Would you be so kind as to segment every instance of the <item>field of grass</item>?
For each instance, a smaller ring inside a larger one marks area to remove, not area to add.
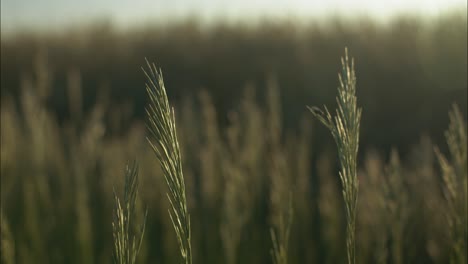
[[[354,25],[334,24],[327,28],[272,24],[256,29],[229,26],[204,30],[188,24],[168,29],[147,29],[140,32],[118,33],[99,28],[55,36],[24,35],[2,41],[1,158],[1,263],[278,263],[467,263],[467,136],[466,17],[447,16],[432,24],[406,18],[385,27],[363,22]],[[158,60],[156,66],[145,64],[144,57]],[[346,45],[350,56],[343,54]]]

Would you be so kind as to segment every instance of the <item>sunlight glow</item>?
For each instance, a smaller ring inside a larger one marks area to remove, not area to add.
[[[173,0],[169,1],[147,0],[103,0],[95,1],[91,0],[73,1],[49,0],[2,0],[1,5],[1,31],[22,28],[47,27],[52,28],[95,20],[101,18],[109,18],[118,25],[128,26],[149,21],[168,22],[193,16],[210,21],[225,20],[229,21],[234,20],[247,21],[264,17],[290,17],[304,19],[313,19],[326,17],[331,15],[343,17],[367,16],[379,20],[385,20],[400,14],[413,14],[425,17],[436,16],[448,10],[462,10],[467,8],[466,0],[327,0],[188,0]]]

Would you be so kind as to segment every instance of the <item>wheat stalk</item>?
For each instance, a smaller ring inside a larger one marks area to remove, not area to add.
[[[354,68],[354,59],[349,62],[347,49],[345,49],[345,56],[342,60],[342,74],[339,75],[340,86],[338,88],[338,94],[337,99],[338,108],[334,117],[333,117],[325,106],[324,111],[316,107],[308,107],[314,116],[329,129],[337,145],[340,163],[340,175],[343,191],[342,191],[346,208],[347,224],[347,232],[346,239],[348,263],[355,264],[355,231],[356,213],[358,194],[357,159],[359,140],[359,131],[361,115],[361,109],[357,107],[356,86],[356,78]]]
[[[187,208],[186,193],[182,167],[182,162],[181,153],[177,137],[174,110],[170,108],[165,88],[161,69],[158,71],[155,65],[147,62],[149,72],[143,70],[147,78],[146,90],[151,102],[146,110],[148,118],[148,126],[152,139],[147,138],[149,143],[161,165],[169,191],[167,195],[171,206],[169,214],[178,239],[181,254],[186,264],[192,264],[191,237],[190,217]]]

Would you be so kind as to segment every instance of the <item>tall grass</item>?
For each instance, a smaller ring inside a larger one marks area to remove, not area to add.
[[[283,136],[281,127],[282,119],[281,105],[279,90],[276,80],[270,77],[268,81],[268,114],[267,131],[269,132],[267,142],[271,154],[270,161],[270,169],[268,172],[270,176],[270,195],[271,217],[270,233],[272,244],[271,252],[272,258],[274,264],[287,264],[289,260],[289,239],[293,218],[293,201],[291,189],[292,184],[290,174],[286,152],[281,142]]]
[[[182,168],[182,162],[181,153],[177,137],[174,109],[170,108],[163,80],[162,72],[157,70],[156,66],[147,62],[149,72],[144,71],[147,77],[147,83],[146,87],[148,95],[150,99],[150,104],[147,110],[148,120],[148,127],[151,134],[152,138],[148,139],[150,145],[157,157],[161,165],[169,191],[167,195],[171,205],[172,209],[169,214],[178,239],[181,255],[186,264],[192,264],[191,234],[190,217],[187,208],[187,204],[185,184]]]
[[[8,264],[12,264],[16,263],[15,258],[15,243],[13,239],[12,235],[7,219],[4,217],[3,212],[0,212],[0,253],[1,251],[0,258],[0,262],[3,263]]]
[[[354,187],[343,177],[333,177],[336,159],[331,152],[312,141],[309,118],[300,134],[289,128],[290,116],[280,109],[287,98],[282,93],[269,91],[266,104],[258,94],[263,95],[262,84],[250,85],[242,101],[225,117],[212,93],[204,93],[198,98],[189,93],[177,107],[177,136],[173,113],[169,106],[160,74],[152,65],[148,74],[148,89],[154,94],[147,112],[154,117],[149,124],[153,149],[145,141],[146,130],[142,121],[122,117],[121,104],[101,99],[90,110],[83,107],[87,93],[80,83],[88,85],[78,70],[70,71],[68,89],[71,119],[60,122],[48,105],[54,78],[46,65],[38,63],[36,72],[24,75],[19,102],[7,94],[1,98],[1,214],[1,263],[116,263],[112,223],[113,210],[117,209],[112,187],[124,193],[119,197],[121,210],[125,209],[125,186],[119,166],[134,156],[139,160],[138,193],[142,200],[150,201],[148,218],[137,261],[143,263],[179,263],[181,252],[189,248],[193,263],[270,263],[278,260],[290,263],[344,263],[347,256],[345,222],[348,211],[342,207],[340,186]],[[362,227],[356,230],[356,263],[426,263],[443,264],[458,261],[466,240],[465,221],[466,213],[466,167],[465,163],[466,121],[465,112],[451,112],[450,134],[449,155],[438,158],[451,169],[440,171],[434,164],[433,143],[425,139],[412,153],[400,148],[400,157],[394,151],[386,161],[382,149],[366,153],[364,167],[358,168],[359,181],[359,199],[355,225]],[[145,215],[140,203],[136,203],[135,218],[120,217],[141,224]],[[129,241],[135,231],[135,245],[140,239],[137,226],[130,223]],[[112,134],[114,125],[130,128],[128,133]],[[163,166],[154,162],[155,147],[160,151],[158,156]],[[136,170],[130,165],[127,172],[136,176]],[[289,81],[277,76],[278,80],[289,84]],[[165,201],[166,192],[173,203]],[[132,249],[132,242],[127,242],[127,249]],[[290,204],[290,191],[295,193]],[[188,211],[194,220],[189,222]],[[167,215],[168,207],[173,221]],[[292,212],[294,223],[289,221]],[[343,84],[348,77],[343,74]],[[173,225],[178,233],[174,236]]]
[[[245,250],[244,239],[250,228],[258,203],[264,177],[256,161],[263,149],[264,145],[264,141],[258,137],[258,131],[263,130],[263,123],[261,119],[261,114],[254,102],[254,92],[253,87],[246,87],[243,101],[239,110],[231,112],[229,116],[230,123],[228,128],[224,131],[226,136],[226,144],[223,144],[223,150],[224,156],[220,157],[222,170],[221,170],[224,177],[224,187],[223,202],[221,212],[220,233],[225,256],[225,263],[239,263],[242,259],[242,249]]]
[[[130,167],[128,164],[125,172],[124,194],[122,202],[118,197],[118,196],[114,191],[115,205],[116,203],[114,220],[112,224],[114,241],[114,264],[135,264],[143,241],[146,223],[146,214],[138,234],[134,234],[135,225],[134,225],[137,194],[138,192],[138,166],[135,161]]]
[[[445,134],[450,154],[450,161],[436,148],[435,150],[442,172],[442,176],[444,184],[444,195],[446,199],[448,207],[448,213],[447,217],[450,235],[453,245],[450,258],[450,263],[457,264],[462,263],[466,263],[467,259],[467,224],[467,167],[467,135],[466,124],[463,120],[462,116],[458,108],[455,104],[449,114],[450,123],[448,129]]]
[[[386,216],[390,231],[390,237],[393,242],[390,249],[393,263],[398,264],[404,263],[404,232],[409,216],[409,197],[404,177],[404,174],[399,155],[396,149],[393,149],[390,155],[390,160],[386,170],[386,181],[384,185],[385,189],[385,204],[387,209]]]
[[[327,108],[323,111],[315,107],[309,109],[316,118],[329,129],[337,145],[341,169],[340,176],[342,183],[344,201],[346,206],[347,226],[347,233],[346,240],[348,263],[353,264],[356,262],[355,249],[355,233],[356,213],[358,193],[357,158],[359,143],[359,130],[361,115],[361,109],[357,107],[356,86],[356,78],[354,68],[354,61],[349,62],[347,48],[343,59],[342,57],[342,72],[339,76],[340,84],[337,98],[338,108],[334,117],[330,113]]]
[[[292,201],[292,196],[291,194],[288,200],[290,205],[286,208],[280,208],[283,210],[288,210],[285,212],[281,212],[281,216],[278,216],[277,223],[270,230],[272,245],[271,253],[273,262],[275,264],[289,264],[289,244],[290,234],[292,223],[293,214]]]

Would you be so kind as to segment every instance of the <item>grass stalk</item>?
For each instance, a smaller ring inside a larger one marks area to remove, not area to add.
[[[270,175],[270,195],[271,217],[270,234],[272,243],[272,247],[270,251],[272,258],[274,264],[288,264],[289,237],[292,224],[293,212],[290,173],[291,173],[287,158],[286,149],[282,144],[282,119],[280,93],[277,81],[273,78],[269,76],[268,83],[268,91],[267,96],[268,100],[267,129],[269,134],[267,140],[271,157],[268,174]]]
[[[323,110],[316,107],[309,107],[309,109],[316,118],[329,129],[337,145],[340,164],[340,177],[342,184],[342,191],[346,209],[347,229],[346,240],[348,264],[355,264],[355,232],[356,214],[358,195],[358,189],[359,185],[357,175],[357,159],[359,140],[359,131],[361,116],[361,109],[357,107],[356,86],[356,79],[353,60],[349,61],[347,48],[343,59],[342,57],[342,72],[339,76],[340,85],[338,88],[338,94],[337,99],[338,108],[334,117],[331,114],[327,108]]]
[[[270,232],[272,243],[272,247],[271,251],[272,259],[274,264],[287,264],[288,262],[289,244],[289,240],[292,223],[293,214],[292,197],[291,192],[289,196],[289,204],[288,208],[281,208],[286,210],[286,212],[282,212],[282,214],[278,216],[278,223],[274,226],[270,228]]]
[[[408,191],[405,185],[403,169],[397,149],[392,149],[390,156],[390,161],[385,170],[386,176],[386,180],[384,183],[384,188],[387,211],[387,220],[389,225],[391,240],[393,241],[391,247],[392,262],[396,264],[400,264],[404,262],[404,243],[405,236],[404,232],[409,216],[408,206],[409,202]]]
[[[148,72],[143,69],[147,79],[146,90],[151,102],[147,108],[148,126],[151,136],[148,141],[159,161],[169,190],[167,196],[171,205],[169,213],[173,226],[176,232],[182,258],[186,264],[192,264],[191,234],[190,217],[187,208],[186,191],[182,168],[182,158],[177,136],[174,109],[170,107],[165,88],[163,78],[162,71],[157,69],[155,65],[151,64],[147,60]]]
[[[0,215],[0,253],[1,251],[0,258],[0,263],[11,264],[16,263],[15,256],[15,243],[12,232],[9,225],[7,220],[2,211],[1,210]]]
[[[466,124],[463,120],[461,112],[455,104],[449,114],[450,123],[448,129],[445,133],[446,138],[449,149],[451,160],[447,159],[436,147],[435,152],[439,162],[442,172],[442,176],[444,184],[444,193],[448,206],[449,213],[448,220],[452,242],[452,250],[450,259],[450,263],[457,264],[462,263],[466,263],[467,259],[466,249],[468,232],[467,234],[467,135]]]
[[[114,191],[115,202],[116,204],[114,221],[112,222],[114,242],[114,264],[135,264],[143,240],[146,223],[146,212],[139,234],[133,234],[135,214],[136,202],[136,198],[138,191],[138,166],[135,161],[131,166],[127,166],[125,174],[124,193],[123,200],[122,202]]]

